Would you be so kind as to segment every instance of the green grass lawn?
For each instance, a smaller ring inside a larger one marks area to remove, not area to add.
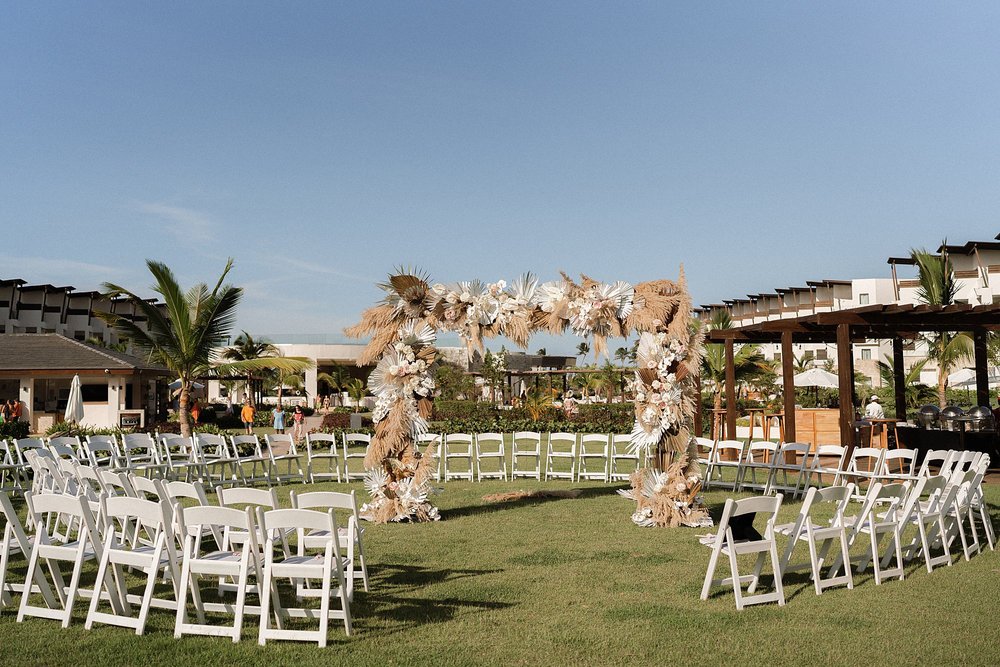
[[[144,638],[122,628],[102,626],[84,630],[85,604],[79,604],[71,628],[62,631],[55,621],[33,619],[19,625],[9,608],[0,613],[0,660],[5,665],[151,664],[401,665],[536,665],[705,663],[770,664],[996,664],[1000,633],[992,615],[1000,590],[1000,557],[991,551],[928,574],[921,565],[910,565],[906,580],[875,586],[870,572],[856,577],[854,590],[830,589],[818,598],[804,574],[785,577],[787,606],[765,605],[736,612],[731,593],[718,592],[705,603],[698,599],[709,553],[695,538],[704,529],[642,529],[631,524],[632,503],[614,494],[615,485],[522,481],[512,482],[449,482],[435,499],[445,519],[435,524],[368,526],[365,541],[372,578],[372,592],[357,591],[353,608],[355,636],[346,638],[339,624],[332,622],[329,647],[283,642],[256,645],[256,617],[247,617],[240,645],[221,638],[172,638],[173,614],[154,610]],[[484,503],[481,495],[509,489],[582,488],[579,498],[497,504]],[[727,492],[708,492],[706,496],[717,519]],[[989,485],[986,494],[995,511],[1000,503],[1000,485]],[[782,519],[792,520],[800,504],[789,500],[782,509]],[[322,484],[316,488],[343,489],[348,485]],[[278,492],[287,505],[289,486]],[[808,558],[803,547],[795,560]]]

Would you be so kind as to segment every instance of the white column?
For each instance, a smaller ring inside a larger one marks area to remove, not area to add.
[[[316,396],[318,392],[318,382],[317,380],[318,370],[316,366],[305,370],[305,388],[310,406],[314,404]]]
[[[32,416],[33,394],[33,388],[34,382],[33,378],[23,376],[20,380],[20,388],[18,398],[22,404],[22,420],[31,424]]]

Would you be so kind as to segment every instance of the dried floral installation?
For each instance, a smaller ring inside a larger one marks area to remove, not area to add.
[[[425,273],[403,269],[378,286],[387,294],[377,306],[364,311],[361,322],[345,331],[350,337],[371,337],[358,365],[377,364],[368,381],[376,400],[374,414],[375,432],[365,458],[366,482],[371,498],[361,511],[373,521],[426,521],[441,518],[429,499],[435,464],[432,445],[423,454],[414,447],[418,437],[426,432],[435,388],[431,370],[437,358],[436,331],[457,332],[470,350],[483,349],[483,340],[504,336],[523,349],[534,332],[562,333],[569,329],[578,337],[593,338],[595,353],[607,355],[607,337],[625,337],[634,332],[640,333],[635,378],[628,384],[635,395],[636,420],[631,436],[632,449],[644,458],[651,450],[672,461],[663,472],[642,469],[633,476],[631,491],[624,493],[639,505],[633,518],[638,525],[702,525],[707,517],[698,494],[701,479],[690,433],[697,404],[694,379],[700,364],[703,336],[691,316],[691,303],[682,268],[677,282],[662,280],[631,285],[625,282],[602,283],[582,275],[579,285],[564,273],[560,280],[542,283],[529,273],[509,285],[504,281],[486,284],[477,281],[433,285]]]

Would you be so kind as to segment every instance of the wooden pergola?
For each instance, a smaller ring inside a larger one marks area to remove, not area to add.
[[[892,341],[896,420],[906,421],[903,355],[904,341],[914,339],[923,332],[969,332],[973,338],[977,401],[979,405],[989,406],[987,343],[989,332],[1000,329],[1000,304],[935,306],[904,304],[880,304],[839,311],[816,313],[802,317],[761,322],[734,328],[709,331],[708,341],[725,344],[726,362],[726,433],[735,433],[737,421],[734,353],[734,345],[744,343],[780,343],[784,390],[785,440],[795,441],[795,397],[793,389],[793,343],[821,343],[836,344],[838,361],[840,425],[841,439],[844,444],[854,444],[854,365],[852,346],[854,342],[888,339]]]

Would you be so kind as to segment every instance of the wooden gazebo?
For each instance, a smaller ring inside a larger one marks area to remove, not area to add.
[[[735,433],[737,419],[734,356],[734,345],[742,343],[780,343],[784,390],[785,441],[795,441],[795,395],[788,388],[793,387],[793,343],[835,343],[837,347],[839,386],[839,422],[842,443],[854,445],[854,368],[852,346],[854,342],[877,339],[892,339],[895,386],[896,420],[906,421],[903,355],[904,341],[914,339],[922,332],[967,332],[971,334],[974,344],[977,401],[979,405],[989,405],[987,342],[989,332],[1000,329],[1000,304],[935,306],[904,304],[878,304],[846,310],[816,313],[802,317],[760,322],[744,326],[710,331],[708,341],[725,344],[726,360],[726,428],[728,433]]]

